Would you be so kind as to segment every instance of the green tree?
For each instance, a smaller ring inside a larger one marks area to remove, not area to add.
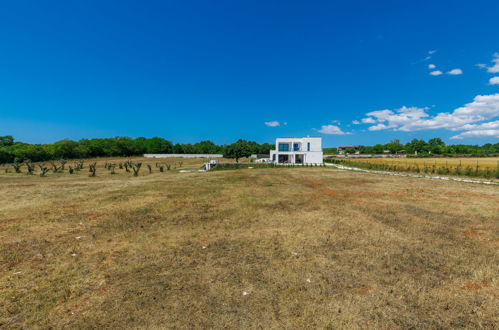
[[[396,153],[396,152],[401,150],[404,148],[403,146],[398,139],[395,139],[389,142],[389,143],[385,145],[385,148],[391,152],[392,153]]]
[[[14,144],[14,138],[11,136],[0,136],[0,147],[3,146],[10,146]]]
[[[433,138],[429,140],[428,139],[428,144],[431,146],[445,146],[445,144],[442,139],[437,137],[438,138]]]
[[[145,142],[147,154],[148,153],[152,154],[159,153],[172,153],[173,149],[173,144],[169,141],[168,141],[163,138],[159,137],[154,137],[149,139]]]
[[[406,151],[408,153],[420,153],[426,150],[427,144],[424,140],[414,139],[413,140],[405,145]]]
[[[235,159],[238,163],[240,158],[243,158],[248,157],[252,154],[251,145],[246,141],[241,139],[236,142],[232,144],[228,145],[224,148],[224,152],[223,154],[225,158],[228,158]]]

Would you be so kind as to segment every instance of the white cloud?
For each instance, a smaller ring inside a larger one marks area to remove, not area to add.
[[[373,118],[371,118],[367,117],[369,118],[364,118],[360,121],[362,121],[362,123],[368,124],[372,124],[376,122]]]
[[[457,135],[451,137],[451,139],[459,139],[477,137],[490,137],[499,138],[499,129],[492,129],[490,130],[474,130],[463,132]]]
[[[438,76],[443,74],[443,72],[439,70],[436,70],[429,73],[429,74],[434,76]]]
[[[467,104],[462,107],[456,109],[452,112],[443,112],[431,117],[427,112],[430,108],[404,107],[394,110],[382,110],[370,112],[365,115],[369,117],[363,119],[362,122],[377,124],[367,128],[372,131],[391,129],[395,131],[414,131],[436,129],[446,129],[455,131],[488,130],[495,128],[496,122],[483,123],[476,125],[470,125],[493,119],[499,116],[499,94],[494,94],[490,95],[479,95],[474,98],[473,102]]]
[[[434,64],[429,64],[428,67],[430,69],[435,69],[436,67],[436,65]]]
[[[388,109],[384,110],[373,111],[366,114],[368,117],[361,120],[365,123],[378,123],[377,125],[367,128],[372,131],[388,129],[394,128],[393,129],[402,131],[406,130],[406,126],[415,121],[429,116],[426,112],[429,108],[405,107],[405,106],[395,111],[389,110]]]
[[[485,64],[477,64],[475,65],[481,68],[487,69],[487,72],[492,73],[499,73],[499,53],[494,53],[493,56],[493,60],[492,58],[491,62],[495,63],[491,66],[490,67]]]
[[[394,126],[391,126],[383,124],[376,124],[378,125],[371,126],[367,129],[370,131],[376,131],[381,130],[388,129]]]
[[[456,130],[476,130],[495,129],[499,129],[499,120],[494,121],[478,124],[468,124],[463,126],[458,129],[453,129]]]
[[[494,59],[491,61],[495,64],[492,66],[487,68],[487,72],[492,73],[499,73],[499,53],[495,53],[494,55]]]
[[[351,122],[353,123],[351,124],[357,125],[361,124],[361,122],[357,120],[355,120]]]
[[[448,72],[447,73],[447,74],[454,75],[459,75],[463,74],[463,71],[461,69],[457,68],[455,69],[453,69]]]
[[[431,55],[437,52],[437,50],[432,50],[428,51],[428,54]]]
[[[499,85],[499,76],[495,77],[490,78],[489,83],[491,85]]]
[[[264,124],[269,127],[276,127],[280,126],[280,123],[277,121],[272,121],[268,122],[265,122]]]
[[[343,132],[339,126],[333,125],[323,125],[320,130],[317,131],[324,134],[337,135],[342,135],[351,134],[347,132]]]

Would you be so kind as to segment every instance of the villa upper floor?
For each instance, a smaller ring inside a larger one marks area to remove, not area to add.
[[[276,143],[275,150],[278,152],[322,152],[322,137],[288,137],[286,138],[277,138]]]

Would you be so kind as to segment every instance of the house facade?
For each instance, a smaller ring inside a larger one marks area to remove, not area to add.
[[[277,138],[275,144],[275,150],[270,150],[270,158],[272,162],[280,164],[323,164],[322,137],[289,137],[287,138]]]

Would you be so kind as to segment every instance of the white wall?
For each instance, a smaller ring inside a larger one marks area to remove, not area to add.
[[[305,158],[305,163],[319,164],[323,163],[323,153],[321,152],[309,152],[311,153],[306,153]]]
[[[145,159],[146,158],[223,158],[223,154],[144,154]]]

